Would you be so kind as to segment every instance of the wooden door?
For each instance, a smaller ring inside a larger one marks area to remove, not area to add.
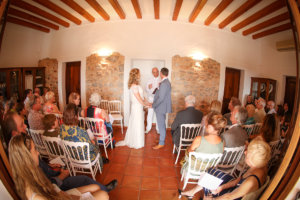
[[[286,82],[285,91],[284,102],[288,103],[289,107],[290,112],[291,111],[293,110],[295,94],[296,92],[296,77],[291,76],[287,76],[289,77],[286,77]]]
[[[70,93],[74,92],[78,92],[76,93],[80,94],[80,68],[81,62],[80,61],[76,62],[70,62],[66,64],[66,99],[68,104],[68,98]]]
[[[237,97],[238,99],[239,93],[240,75],[240,70],[230,68],[226,68],[225,75],[225,80],[224,93],[222,107],[222,113],[224,114],[228,112],[230,112],[228,108],[228,105],[230,101],[231,97]]]

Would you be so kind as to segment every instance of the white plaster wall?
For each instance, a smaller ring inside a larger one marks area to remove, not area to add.
[[[179,22],[175,22],[160,20],[127,20],[125,21],[115,21],[91,23],[62,29],[58,31],[51,31],[51,33],[40,36],[42,33],[26,34],[22,40],[18,38],[18,44],[14,44],[16,36],[23,35],[19,32],[31,32],[24,28],[13,26],[7,26],[8,33],[13,33],[13,36],[4,36],[3,53],[9,57],[0,62],[0,66],[4,67],[21,65],[35,61],[37,63],[38,59],[46,57],[57,58],[59,62],[59,72],[60,104],[64,104],[63,67],[62,63],[80,59],[82,64],[81,73],[82,87],[81,91],[82,97],[82,106],[87,105],[83,96],[85,93],[85,83],[84,79],[85,75],[85,60],[87,56],[102,48],[107,48],[120,53],[125,56],[124,73],[124,100],[125,124],[127,124],[129,109],[129,100],[127,86],[128,74],[131,67],[131,60],[136,59],[165,60],[165,65],[172,72],[172,57],[177,54],[181,56],[189,56],[193,53],[199,51],[211,58],[221,63],[221,70],[220,85],[218,99],[222,101],[225,78],[225,68],[230,67],[243,70],[243,76],[241,85],[240,96],[241,100],[250,92],[251,76],[271,78],[277,80],[277,92],[276,101],[280,103],[283,100],[285,75],[295,75],[295,52],[277,52],[275,48],[275,41],[292,38],[291,32],[287,31],[283,34],[276,35],[267,37],[263,39],[254,40],[250,37],[245,37],[237,33],[232,33],[226,30],[222,30],[200,25]],[[29,49],[34,49],[38,47],[40,51],[33,51],[29,53],[22,49],[18,51],[16,47],[24,45]],[[12,59],[15,49],[21,56],[19,60]],[[36,43],[28,42],[32,40],[36,36]],[[26,59],[30,56],[30,62]],[[7,47],[12,43],[12,47]]]

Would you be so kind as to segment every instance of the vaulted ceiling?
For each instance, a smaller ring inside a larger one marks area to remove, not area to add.
[[[167,20],[175,22],[184,22],[193,24],[210,26],[215,28],[224,29],[246,36],[252,35],[253,40],[273,34],[279,34],[284,31],[291,29],[287,8],[284,0],[10,0],[8,13],[7,22],[16,24],[48,33],[51,31],[58,31],[62,28],[67,28],[73,26],[80,26],[86,23],[95,23],[103,21],[128,20],[146,20],[150,19],[159,20]]]

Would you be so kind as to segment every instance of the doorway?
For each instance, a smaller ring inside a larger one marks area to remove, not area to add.
[[[80,70],[81,62],[79,61],[75,61],[77,62],[70,62],[66,63],[66,74],[65,78],[66,94],[66,101],[67,105],[69,102],[68,98],[71,93],[74,92],[78,93],[80,96],[80,87],[81,89],[80,82]]]
[[[239,90],[240,80],[241,70],[230,68],[227,67],[225,71],[225,80],[224,93],[222,107],[222,113],[224,114],[230,112],[229,108],[228,110],[228,105],[232,96],[233,97],[239,98]]]
[[[292,76],[288,76],[286,77],[285,94],[284,99],[284,103],[288,103],[289,107],[289,110],[292,111],[293,109],[295,96],[296,90],[296,77]]]

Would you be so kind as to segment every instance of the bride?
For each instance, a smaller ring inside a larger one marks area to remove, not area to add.
[[[125,140],[121,141],[116,144],[116,146],[125,146],[125,145],[131,148],[135,148],[136,149],[144,147],[144,115],[143,106],[150,106],[149,101],[148,103],[146,99],[144,99],[142,86],[141,88],[140,83],[140,73],[139,69],[135,68],[134,68],[130,71],[128,83],[128,87],[130,91],[130,98],[131,108],[128,127],[125,138]]]

